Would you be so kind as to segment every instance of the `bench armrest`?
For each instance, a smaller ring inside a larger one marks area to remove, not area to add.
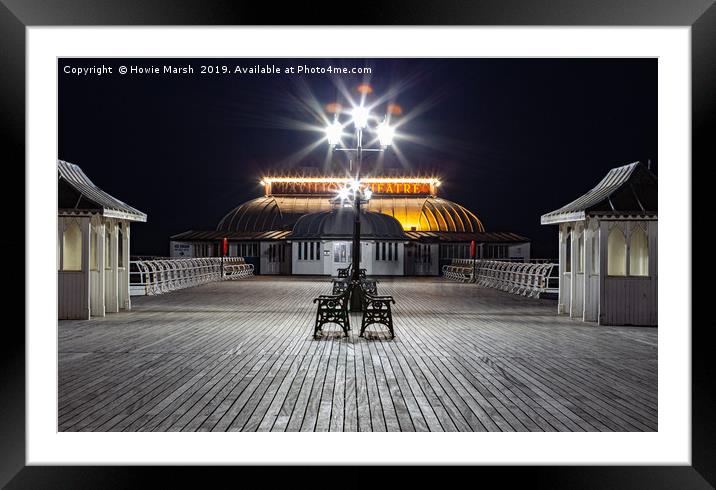
[[[366,298],[370,301],[379,301],[384,302],[388,301],[393,303],[395,305],[395,301],[393,297],[388,295],[377,295],[365,294]]]

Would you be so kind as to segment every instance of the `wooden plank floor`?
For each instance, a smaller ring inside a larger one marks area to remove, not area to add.
[[[59,321],[59,376],[58,425],[59,431],[657,431],[657,328],[601,327],[555,315],[555,301],[529,299],[471,285],[453,283],[437,278],[405,278],[380,280],[379,293],[395,295],[394,318],[397,337],[391,341],[381,327],[373,327],[365,339],[358,338],[360,314],[352,315],[352,335],[346,340],[336,327],[327,327],[323,340],[311,340],[315,307],[310,299],[331,289],[328,278],[264,277],[210,284],[159,296],[133,298],[133,310],[88,321]]]

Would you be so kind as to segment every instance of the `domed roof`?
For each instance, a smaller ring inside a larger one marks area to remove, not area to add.
[[[332,206],[329,200],[325,198],[309,197],[280,197],[266,196],[251,200],[238,206],[225,215],[216,227],[218,231],[256,231],[289,230],[302,215],[321,211],[330,210]]]
[[[427,197],[386,197],[374,198],[369,201],[367,209],[371,211],[381,212],[392,216],[399,220],[405,230],[443,232],[485,232],[484,226],[478,217],[468,209],[459,204],[443,198],[429,196]]]
[[[341,238],[350,239],[353,235],[355,215],[355,209],[351,207],[341,207],[332,210],[304,215],[295,224],[291,235],[291,239]],[[403,231],[401,224],[397,219],[382,213],[366,211],[361,211],[360,216],[361,229],[360,234],[362,239],[407,240],[407,236]]]
[[[398,220],[404,230],[446,232],[485,232],[483,224],[473,212],[457,203],[438,197],[384,196],[372,198],[364,208],[370,211],[386,214]],[[334,206],[328,198],[317,196],[265,196],[243,203],[226,214],[218,224],[217,230],[230,232],[251,231],[255,232],[279,230],[290,230],[300,217],[306,214],[332,210]]]

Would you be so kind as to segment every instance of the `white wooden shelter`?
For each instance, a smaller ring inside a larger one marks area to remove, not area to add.
[[[303,215],[297,221],[290,236],[292,260],[292,275],[338,275],[338,269],[347,268],[352,264],[352,244],[355,210],[351,207],[339,207],[330,211],[324,211]],[[361,211],[360,217],[361,227],[361,246],[360,267],[366,269],[367,275],[396,276],[404,275],[404,262],[405,246],[409,241],[398,219],[380,212]]]
[[[92,316],[103,316],[108,312],[117,312],[121,309],[130,310],[129,274],[130,221],[146,222],[147,215],[115,198],[95,186],[78,166],[58,159],[58,195],[57,250],[58,290],[58,319],[88,319]]]
[[[559,224],[559,267],[560,279],[558,312],[604,325],[657,325],[658,255],[657,178],[642,162],[635,163],[612,169],[597,186],[576,200],[541,217],[541,224]]]

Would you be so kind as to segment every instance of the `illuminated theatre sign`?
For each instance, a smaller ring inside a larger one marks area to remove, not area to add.
[[[344,187],[352,180],[348,178],[319,177],[313,178],[287,177],[275,178],[267,177],[262,180],[266,195],[335,195],[339,189]],[[386,195],[417,196],[436,196],[440,182],[437,178],[367,178],[361,179],[361,183],[372,191],[374,196]]]

